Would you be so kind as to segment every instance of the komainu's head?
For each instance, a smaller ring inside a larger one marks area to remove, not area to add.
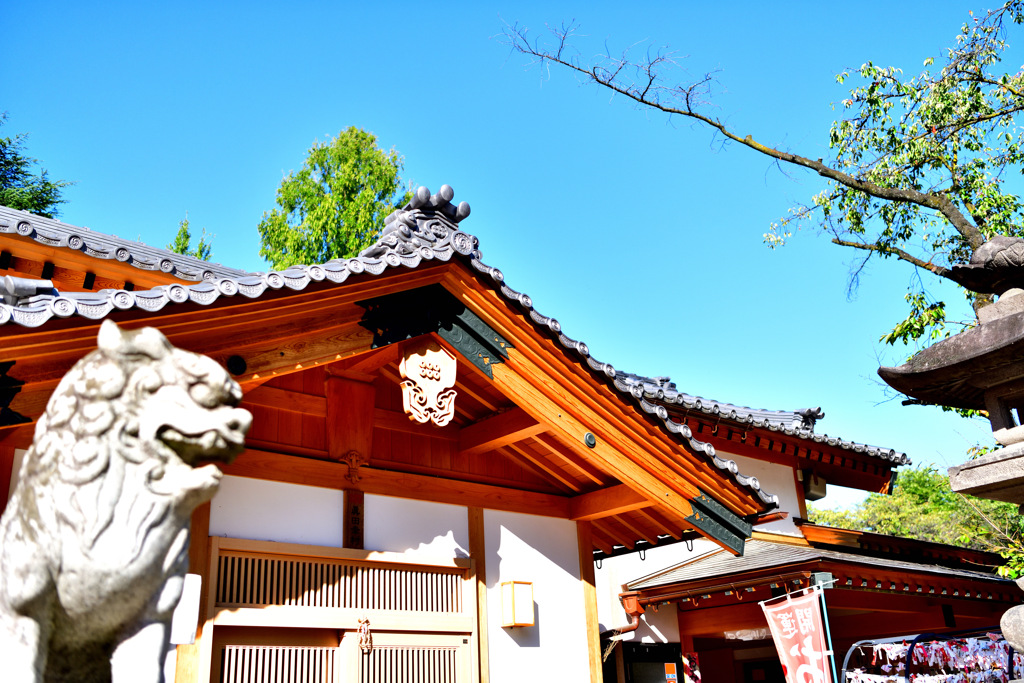
[[[98,348],[79,361],[59,384],[37,426],[33,457],[25,473],[29,479],[46,479],[50,485],[92,490],[90,506],[82,499],[71,506],[83,512],[86,535],[95,538],[110,521],[117,501],[104,493],[118,490],[120,501],[143,493],[163,508],[178,508],[181,514],[210,499],[218,487],[221,474],[214,462],[229,463],[243,448],[252,415],[237,407],[243,395],[238,384],[212,359],[173,347],[159,330],[148,328],[124,332],[112,321],[104,321],[98,336]]]

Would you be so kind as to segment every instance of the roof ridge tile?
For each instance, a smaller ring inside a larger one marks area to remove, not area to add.
[[[614,367],[593,358],[587,345],[564,334],[560,322],[535,310],[531,297],[506,285],[502,271],[483,262],[478,238],[459,229],[459,223],[471,214],[468,202],[453,205],[454,190],[445,184],[436,195],[421,185],[408,204],[385,217],[385,226],[378,241],[352,258],[333,259],[323,264],[290,266],[282,271],[254,273],[230,269],[222,276],[211,275],[196,285],[172,284],[129,293],[119,289],[90,300],[58,296],[50,301],[25,305],[0,303],[0,325],[12,323],[36,328],[55,316],[79,315],[91,319],[103,318],[113,310],[135,307],[154,312],[169,304],[191,302],[207,306],[222,296],[257,298],[269,289],[289,288],[300,292],[312,283],[327,280],[339,285],[351,274],[379,275],[390,268],[414,268],[429,260],[447,261],[457,254],[468,259],[470,267],[491,279],[497,291],[506,299],[522,307],[536,326],[548,330],[561,346],[585,359],[590,370],[610,381],[611,386],[637,403],[640,409],[659,421],[666,431],[676,436],[694,452],[703,455],[717,469],[728,472],[739,485],[752,490],[765,505],[778,506],[779,497],[763,491],[757,478],[740,474],[735,461],[718,457],[712,444],[695,439],[689,427],[673,422],[665,407],[648,401],[648,392],[657,400],[677,403],[713,414],[720,414],[724,405],[735,420],[740,418],[735,406],[678,393],[668,377],[649,378],[615,371]],[[84,229],[0,207],[0,231],[36,234],[31,222],[50,221],[66,232],[65,244],[74,236],[82,240],[79,248],[86,248],[86,241],[78,234]],[[109,237],[127,259],[133,258],[128,241]],[[6,215],[8,222],[25,214],[12,230],[3,222]]]

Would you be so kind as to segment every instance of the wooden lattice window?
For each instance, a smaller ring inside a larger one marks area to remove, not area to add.
[[[472,681],[476,658],[477,587],[472,562],[465,558],[433,562],[390,553],[211,537],[209,579],[206,586],[209,614],[199,646],[212,680],[222,683],[336,683],[342,681],[385,683],[416,680],[456,683]],[[369,619],[374,645],[366,652],[357,645],[359,621]],[[321,647],[326,643],[294,634],[336,633],[338,647]],[[238,638],[243,633],[289,633],[290,642],[252,637]]]

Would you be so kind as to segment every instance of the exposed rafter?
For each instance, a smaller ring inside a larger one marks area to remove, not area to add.
[[[459,436],[459,450],[465,455],[475,455],[493,450],[539,434],[546,431],[546,427],[533,418],[522,409],[517,407],[477,422],[462,429]]]
[[[620,484],[607,488],[601,489],[572,498],[570,505],[570,518],[579,521],[592,520],[652,506],[651,502],[629,487]]]

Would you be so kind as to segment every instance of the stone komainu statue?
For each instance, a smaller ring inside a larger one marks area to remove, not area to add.
[[[242,450],[252,415],[236,407],[241,399],[241,388],[211,359],[174,348],[156,328],[125,332],[107,320],[100,329],[97,348],[76,364],[57,387],[37,425],[33,445],[24,458],[16,489],[0,522],[0,680],[9,682],[68,681],[161,682],[171,615],[179,599],[187,566],[190,516],[194,509],[214,497],[222,472],[213,464],[198,466],[199,460],[229,461]]]

